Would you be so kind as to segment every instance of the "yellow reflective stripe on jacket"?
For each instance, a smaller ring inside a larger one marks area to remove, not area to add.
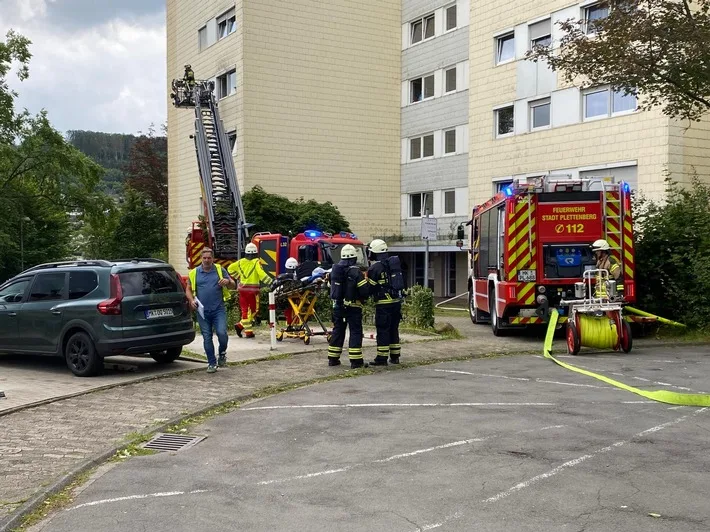
[[[191,290],[195,298],[197,295],[197,290],[196,281],[197,267],[188,272],[188,276],[190,283]],[[223,300],[227,301],[231,300],[231,294],[226,287],[222,287],[223,296]],[[221,265],[215,263],[214,265],[217,271],[218,277],[221,281],[223,278],[223,271]]]

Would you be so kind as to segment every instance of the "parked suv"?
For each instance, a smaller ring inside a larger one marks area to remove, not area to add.
[[[147,353],[159,363],[171,363],[180,356],[183,346],[193,341],[195,336],[191,314],[182,283],[174,268],[165,262],[149,259],[134,259],[115,261],[94,260],[50,263],[37,266],[23,272],[0,286],[0,352],[44,354],[63,357],[71,371],[78,376],[91,376],[102,371],[104,357]]]

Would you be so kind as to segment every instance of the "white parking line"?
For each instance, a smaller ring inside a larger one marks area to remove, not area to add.
[[[607,386],[602,386],[555,381],[544,380],[539,378],[532,379],[530,378],[514,377],[502,375],[494,374],[478,373],[454,370],[433,369],[429,371],[458,374],[462,374],[474,376],[497,378],[529,382],[535,381],[534,382],[560,385],[603,389],[613,389],[613,387]]]
[[[127,496],[100,500],[87,503],[80,504],[71,508],[67,509],[67,511],[75,510],[80,508],[100,505],[124,501],[151,498],[156,498],[169,497],[192,494],[205,493],[209,490],[193,490],[188,492],[184,491],[163,492],[148,494],[144,494]]]

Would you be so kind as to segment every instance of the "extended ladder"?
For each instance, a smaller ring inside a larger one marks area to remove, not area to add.
[[[174,99],[176,107],[195,107],[195,131],[194,140],[209,232],[212,237],[215,258],[233,260],[241,258],[242,252],[249,237],[230,144],[219,115],[218,107],[214,94],[214,82],[198,81],[190,91],[182,80],[176,80],[173,91],[178,96]]]

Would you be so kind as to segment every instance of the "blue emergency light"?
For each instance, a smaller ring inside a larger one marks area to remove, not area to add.
[[[509,197],[513,195],[513,189],[512,185],[509,185],[505,187],[504,186],[503,191],[506,197]]]
[[[305,236],[309,238],[316,238],[322,236],[322,232],[317,230],[309,230],[305,231]]]
[[[630,187],[629,183],[625,182],[624,181],[623,186],[624,192],[629,193],[630,191]]]

